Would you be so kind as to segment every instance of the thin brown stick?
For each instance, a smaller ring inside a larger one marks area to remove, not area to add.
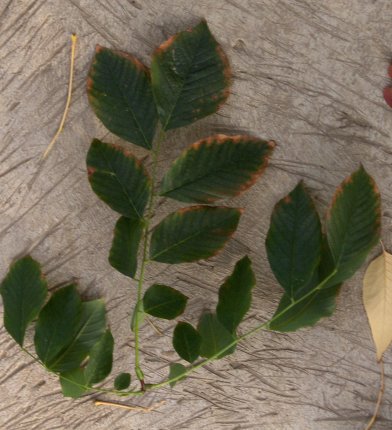
[[[52,149],[55,143],[63,129],[66,119],[71,101],[73,81],[74,71],[74,66],[75,54],[77,38],[76,34],[72,34],[71,37],[72,46],[71,47],[71,56],[69,78],[68,91],[67,96],[66,103],[62,118],[59,126],[55,134],[44,153],[42,156],[42,160],[44,160]]]
[[[385,388],[384,367],[383,359],[381,359],[379,363],[380,367],[380,387],[377,401],[374,413],[365,430],[370,430],[373,426],[377,418],[381,405],[382,399],[384,392]]]
[[[132,411],[136,411],[140,412],[147,413],[151,412],[164,404],[165,402],[164,400],[160,402],[149,407],[133,406],[114,402],[110,402],[97,400],[93,403],[97,406],[103,405],[104,406],[109,406],[126,409]]]

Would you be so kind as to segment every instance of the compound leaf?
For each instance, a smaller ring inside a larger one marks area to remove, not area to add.
[[[219,299],[216,310],[217,317],[220,322],[230,333],[235,334],[237,328],[250,307],[252,295],[252,290],[256,283],[256,280],[251,265],[251,260],[246,256],[236,263],[233,273],[227,278],[220,288],[219,293]]]
[[[128,388],[131,382],[131,375],[128,373],[127,373],[123,372],[125,373],[121,373],[115,378],[114,385],[115,389],[118,390],[123,390]]]
[[[385,251],[371,262],[366,271],[363,283],[363,299],[377,353],[377,360],[381,360],[384,353],[391,343],[392,339],[392,270],[392,255]]]
[[[345,179],[335,194],[327,215],[327,238],[335,269],[335,273],[328,282],[327,286],[339,283],[351,277],[363,263],[369,252],[379,240],[381,219],[380,206],[380,194],[373,179],[362,166],[357,171]]]
[[[175,384],[181,380],[185,379],[186,375],[185,374],[187,370],[186,369],[182,364],[178,363],[171,363],[170,366],[169,376],[168,379],[170,379],[179,378],[169,383],[170,387],[174,388]],[[180,375],[185,375],[183,376]]]
[[[109,256],[109,261],[111,266],[126,276],[133,278],[135,276],[137,269],[137,262],[138,250],[143,230],[143,224],[141,220],[128,218],[124,217],[120,217],[116,224],[114,231],[114,235]]]
[[[41,269],[39,264],[29,256],[25,256],[12,264],[7,275],[0,286],[0,292],[3,298],[4,310],[4,326],[8,332],[20,346],[23,346],[26,328],[31,321],[36,318],[45,302],[47,294],[47,285],[41,273]]]
[[[200,354],[202,357],[211,358],[216,355],[216,360],[232,353],[235,351],[236,345],[234,345],[229,348],[227,347],[236,339],[219,321],[215,314],[209,313],[204,313],[201,318],[198,325],[198,331],[201,337]],[[218,353],[226,348],[228,348],[220,354]]]
[[[235,231],[237,227],[242,210],[234,208],[201,206],[192,206],[192,207],[181,209],[169,215],[159,224],[154,229],[152,235],[150,249],[150,259],[165,263],[175,263],[190,262],[208,258],[216,254],[224,245]]]
[[[129,152],[119,146],[105,143],[94,138],[87,155],[87,164],[89,180],[93,191],[108,205],[115,211],[126,217],[134,219],[141,219],[150,195],[151,189],[151,181],[143,165]]]
[[[146,290],[143,299],[143,304],[144,312],[156,317],[170,320],[175,318],[184,312],[188,298],[183,294],[174,288],[160,284],[154,284]]]
[[[157,106],[160,119],[164,130],[172,129],[190,124],[217,111],[226,100],[228,96],[231,83],[231,70],[226,56],[221,47],[212,35],[205,20],[202,20],[199,24],[190,30],[181,32],[173,36],[159,47],[153,55],[151,69],[152,87]]]
[[[186,150],[172,165],[163,180],[160,191],[162,195],[184,202],[211,203],[223,198],[234,197],[252,186],[263,172],[268,163],[268,158],[272,152],[275,142],[269,142],[249,136],[235,136],[217,135],[198,141]]]
[[[152,92],[149,71],[142,63],[130,54],[97,46],[95,56],[89,72],[88,83],[88,99],[96,115],[111,132],[126,140],[144,148],[151,149],[157,123],[158,117]]]
[[[175,350],[181,358],[190,363],[194,362],[198,358],[200,354],[201,337],[197,330],[190,324],[185,322],[179,322],[176,326],[174,330],[173,337],[173,346]]]
[[[312,200],[301,181],[289,194],[277,203],[272,213],[270,227],[267,235],[266,244],[267,253],[270,265],[277,279],[290,299],[295,299],[302,295],[302,290],[308,284],[320,262],[322,237],[320,221]]]
[[[109,375],[112,369],[114,341],[111,331],[108,328],[101,338],[92,348],[89,353],[89,360],[85,368],[85,372],[86,380],[89,385],[101,382]]]

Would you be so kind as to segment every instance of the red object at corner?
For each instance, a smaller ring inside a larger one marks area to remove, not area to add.
[[[392,86],[388,86],[384,88],[383,93],[384,98],[387,104],[391,107],[392,107]]]
[[[383,91],[383,95],[386,102],[391,108],[392,106],[392,85],[388,85],[390,86],[385,87]],[[391,63],[388,68],[388,74],[391,79],[392,79],[392,63]]]

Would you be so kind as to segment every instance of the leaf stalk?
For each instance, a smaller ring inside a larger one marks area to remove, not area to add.
[[[336,275],[337,271],[336,269],[314,288],[297,300],[293,302],[279,313],[274,315],[270,320],[256,326],[234,340],[208,359],[206,359],[191,367],[184,373],[156,384],[152,384],[148,386],[148,390],[160,388],[162,387],[176,382],[198,369],[208,364],[222,355],[225,352],[242,341],[263,329],[270,330],[269,328],[270,324],[282,316],[292,308],[309,297],[317,291],[321,289]]]
[[[145,270],[149,262],[148,254],[150,235],[150,225],[154,212],[155,200],[156,196],[155,187],[158,159],[161,144],[165,137],[165,132],[161,129],[157,138],[155,146],[152,150],[152,173],[151,175],[152,189],[148,205],[147,215],[144,219],[143,232],[143,245],[142,258],[137,288],[137,300],[134,312],[136,316],[134,324],[135,348],[135,372],[137,377],[140,382],[142,392],[145,392],[144,374],[141,368],[140,361],[140,315],[143,311],[141,306],[144,280],[145,276]]]

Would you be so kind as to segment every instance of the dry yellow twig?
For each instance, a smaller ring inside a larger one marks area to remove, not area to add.
[[[146,317],[147,321],[159,336],[163,336],[163,334],[161,330],[152,322],[150,318]]]
[[[383,359],[381,359],[379,363],[380,367],[380,387],[377,400],[376,407],[374,413],[365,430],[370,430],[373,426],[377,418],[381,405],[381,403],[383,395],[385,389],[384,372],[384,366]]]
[[[58,129],[48,146],[43,155],[42,160],[46,158],[53,147],[58,137],[62,131],[65,123],[71,100],[73,82],[74,70],[74,66],[75,54],[77,38],[76,34],[72,34],[71,37],[72,46],[71,47],[71,57],[69,77],[68,91],[66,103],[62,118]]]
[[[97,400],[93,403],[97,406],[101,406],[100,405],[116,407],[126,409],[132,411],[137,411],[145,413],[151,412],[152,411],[163,405],[165,402],[164,400],[160,402],[149,407],[133,406],[128,405],[119,403],[111,402]]]

